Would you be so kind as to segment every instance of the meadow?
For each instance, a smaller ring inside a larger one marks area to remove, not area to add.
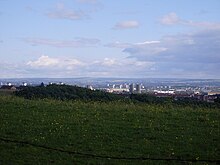
[[[62,101],[50,99],[41,99],[29,100],[10,95],[8,96],[0,96],[0,164],[86,164],[187,164],[220,164],[220,108],[196,107],[184,105],[179,106],[175,104],[153,104],[116,101],[107,102],[93,101],[88,102],[82,101]]]

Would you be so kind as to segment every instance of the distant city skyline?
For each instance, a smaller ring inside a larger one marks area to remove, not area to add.
[[[220,0],[169,0],[165,1],[157,0],[51,0],[44,1],[28,0],[0,0],[0,78],[57,78],[92,77],[151,78],[198,78],[204,79],[209,78],[216,79],[220,79],[220,13],[219,8],[220,4]]]

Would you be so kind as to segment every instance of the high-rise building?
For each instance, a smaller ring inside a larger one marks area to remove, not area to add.
[[[129,92],[132,93],[134,93],[134,84],[132,84],[134,83],[130,84],[129,88]]]
[[[88,89],[93,90],[93,87],[91,85],[87,85],[86,88]]]
[[[140,84],[136,84],[136,93],[139,93],[140,95],[141,91],[141,87],[142,85]]]
[[[27,82],[23,82],[22,85],[23,86],[27,86],[29,84]]]

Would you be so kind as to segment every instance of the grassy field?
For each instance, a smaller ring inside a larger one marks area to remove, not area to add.
[[[0,96],[5,96],[12,95],[14,91],[15,90],[9,90],[5,89],[7,90],[3,89],[0,89]]]
[[[86,164],[187,164],[218,164],[220,156],[220,109],[198,108],[168,105],[160,105],[138,104],[118,102],[110,102],[106,103],[100,102],[94,102],[66,101],[64,102],[52,100],[27,100],[12,96],[0,96],[0,164]]]

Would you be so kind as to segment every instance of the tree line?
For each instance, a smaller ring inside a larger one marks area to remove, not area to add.
[[[15,95],[23,97],[27,99],[38,99],[38,98],[42,99],[47,98],[63,100],[75,100],[102,101],[111,101],[120,100],[123,98],[119,95],[117,95],[98,90],[94,90],[94,91],[89,89],[76,86],[66,85],[56,85],[52,84],[54,85],[41,86],[37,86],[33,87],[34,86],[23,87],[22,89],[15,92]]]

